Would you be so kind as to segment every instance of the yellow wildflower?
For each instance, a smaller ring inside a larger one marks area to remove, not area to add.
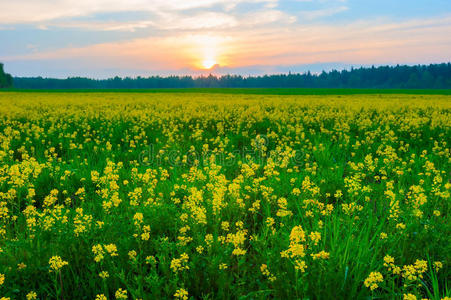
[[[126,299],[128,298],[127,294],[127,290],[124,290],[120,288],[115,292],[115,298],[118,299]]]
[[[382,282],[383,282],[383,277],[381,273],[379,272],[371,272],[368,277],[368,278],[365,279],[364,284],[364,285],[372,290],[376,289],[380,286],[378,284]]]
[[[26,299],[29,300],[33,300],[37,299],[37,293],[33,291],[31,291],[26,295]]]
[[[63,266],[68,265],[68,263],[67,261],[63,261],[60,256],[54,256],[49,259],[49,262],[50,268],[49,272],[55,271],[59,271]]]
[[[177,299],[184,300],[188,300],[188,293],[185,289],[181,288],[177,290],[176,291],[174,295],[174,298]]]

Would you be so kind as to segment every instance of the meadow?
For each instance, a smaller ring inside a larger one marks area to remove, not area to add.
[[[451,295],[451,196],[451,96],[366,93],[335,95],[266,95],[262,93],[180,93],[24,92],[0,92],[0,295],[1,299],[328,299],[448,299]]]
[[[213,94],[266,95],[324,95],[328,96],[335,95],[379,95],[384,94],[395,95],[451,95],[451,89],[392,89],[386,88],[382,89],[374,88],[370,89],[346,88],[158,88],[150,89],[142,88],[124,89],[120,88],[110,89],[84,89],[80,88],[72,89],[33,89],[11,88],[1,90],[4,92],[27,93],[116,93],[143,93],[150,94],[172,93],[182,94],[180,93]]]

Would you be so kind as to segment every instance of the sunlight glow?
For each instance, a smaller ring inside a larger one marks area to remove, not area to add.
[[[210,69],[214,66],[216,65],[216,61],[213,59],[206,59],[202,61],[202,65],[204,69]]]
[[[228,64],[228,60],[224,57],[229,51],[227,44],[229,39],[220,35],[212,35],[209,34],[205,35],[189,35],[184,38],[184,41],[187,45],[181,48],[185,50],[187,60],[191,61],[194,68],[200,70],[209,70],[218,65],[224,66]]]

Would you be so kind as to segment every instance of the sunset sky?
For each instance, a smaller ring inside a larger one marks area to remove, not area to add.
[[[4,62],[6,71],[16,76],[38,76],[51,77],[84,76],[99,78],[115,76],[138,76],[179,74],[253,74],[314,71],[347,68],[351,66],[391,64],[425,64],[451,61],[451,0],[398,1],[390,0],[371,1],[365,0],[192,0],[76,0],[0,0],[0,62]]]

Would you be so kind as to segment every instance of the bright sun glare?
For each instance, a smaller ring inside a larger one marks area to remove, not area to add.
[[[212,59],[205,59],[204,61],[203,59],[202,65],[205,69],[209,69],[213,67],[215,64],[216,66],[216,61]]]

